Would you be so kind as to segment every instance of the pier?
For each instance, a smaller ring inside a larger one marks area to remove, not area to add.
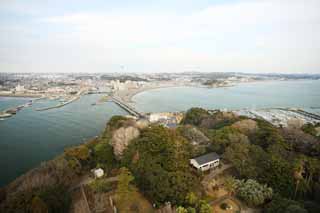
[[[52,109],[57,108],[59,108],[69,104],[79,99],[80,97],[81,96],[77,96],[75,97],[70,100],[55,106],[46,107],[44,108],[39,108],[35,110],[37,111],[43,111]]]
[[[117,104],[120,107],[126,111],[130,114],[139,118],[144,116],[143,115],[143,114],[139,112],[135,109],[122,101],[112,96],[111,98],[110,96],[110,100]]]

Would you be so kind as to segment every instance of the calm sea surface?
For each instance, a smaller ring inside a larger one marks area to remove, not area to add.
[[[122,115],[127,113],[113,103],[109,102],[94,106],[90,106],[99,99],[100,95],[90,95],[81,97],[81,99],[63,107],[46,111],[35,111],[36,108],[47,106],[54,106],[58,101],[40,100],[31,107],[23,109],[14,116],[8,119],[0,121],[0,187],[28,170],[36,166],[41,162],[52,158],[62,152],[65,147],[80,143],[101,133],[105,126],[108,119],[115,115]],[[25,98],[8,98],[0,97],[0,110],[2,110],[22,104],[31,99]]]
[[[320,108],[320,80],[311,80],[309,81],[277,81],[248,83],[240,84],[233,87],[217,88],[197,88],[187,87],[165,88],[151,90],[140,93],[133,97],[134,105],[137,109],[143,112],[183,111],[196,106],[212,109],[230,109],[253,108],[276,107],[299,107],[316,113],[320,113],[320,109],[311,109],[315,107]]]
[[[0,187],[28,170],[40,164],[40,162],[50,159],[62,152],[65,147],[81,143],[85,140],[100,134],[104,128],[107,121],[114,115],[123,115],[127,113],[114,104],[109,102],[100,105],[90,106],[101,97],[98,95],[91,95],[83,97],[79,100],[64,107],[40,112],[35,110],[36,108],[56,105],[57,101],[41,100],[35,103],[32,107],[22,109],[15,117],[0,121]],[[212,88],[214,89],[184,87],[157,89],[144,92],[133,97],[135,107],[142,112],[183,111],[195,106],[199,106],[212,109],[217,108],[237,109],[241,108],[284,107],[300,107],[316,113],[320,113],[320,109],[311,109],[310,107],[320,107],[320,81],[287,81],[283,82],[270,82],[248,83],[226,88]],[[25,98],[6,98],[0,97],[0,110],[2,110],[25,103],[31,99]]]

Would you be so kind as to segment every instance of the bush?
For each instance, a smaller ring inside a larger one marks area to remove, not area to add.
[[[257,181],[250,179],[246,180],[248,181],[239,180],[235,180],[236,186],[236,192],[237,196],[243,200],[250,206],[257,206],[262,204],[266,201],[271,199],[273,193],[272,189],[264,185],[259,184]]]
[[[90,155],[90,153],[88,147],[84,145],[80,145],[75,147],[69,148],[68,147],[65,151],[65,154],[66,156],[71,158],[75,158],[79,160],[84,161],[88,159]]]
[[[95,180],[89,185],[91,189],[95,192],[99,193],[103,193],[111,191],[115,188],[115,185],[111,182],[109,182],[105,179],[97,179]]]

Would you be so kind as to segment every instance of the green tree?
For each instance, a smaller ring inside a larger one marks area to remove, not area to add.
[[[198,197],[192,192],[191,192],[187,194],[186,199],[186,203],[189,205],[194,207],[194,205],[195,207],[198,201]]]
[[[233,195],[236,189],[236,183],[235,179],[231,176],[227,176],[224,181],[224,188],[225,188],[229,195]]]
[[[89,185],[92,190],[99,193],[103,193],[111,191],[114,187],[112,183],[113,182],[109,182],[105,179],[98,179],[94,180],[94,181],[89,184],[91,185]]]
[[[129,166],[135,177],[139,188],[150,198],[157,203],[165,203],[167,200],[174,204],[183,204],[188,193],[194,188],[197,183],[196,176],[192,173],[189,164],[190,152],[189,147],[189,143],[175,131],[164,127],[155,125],[145,129],[141,133],[140,137],[130,144],[126,151],[123,163]]]
[[[186,113],[182,121],[183,124],[189,124],[197,126],[200,125],[200,124],[202,120],[210,115],[207,110],[200,108],[190,108]]]
[[[249,179],[245,181],[241,180],[236,180],[236,193],[238,197],[245,201],[248,205],[253,206],[257,206],[263,204],[266,200],[270,200],[271,199],[273,194],[273,190],[265,185],[260,184],[256,181],[251,179]]]
[[[212,213],[212,208],[206,201],[202,200],[201,200],[199,204],[199,213]]]
[[[251,141],[255,144],[260,146],[265,149],[266,149],[271,145],[278,144],[287,149],[289,147],[288,146],[285,142],[279,130],[274,126],[270,123],[266,121],[262,120],[257,120],[258,126],[258,130],[254,133],[256,134],[251,135],[250,141]]]
[[[90,155],[90,153],[88,147],[85,145],[81,145],[79,146],[74,147],[70,148],[67,148],[65,151],[66,156],[73,158],[75,158],[81,161],[84,161],[88,159]]]
[[[298,205],[292,205],[288,206],[285,210],[284,213],[308,213],[308,211],[300,206]]]
[[[320,136],[316,128],[319,127],[320,127],[320,123],[313,125],[315,124],[308,123],[306,124],[304,124],[301,128],[301,130],[308,134],[309,134],[316,137],[320,138]]]
[[[188,213],[196,213],[196,209],[192,207],[188,207],[187,210]]]
[[[131,183],[134,179],[134,178],[131,173],[127,168],[123,167],[120,169],[120,173],[118,179],[118,185],[116,191],[117,199],[119,206],[123,207],[127,205],[126,204],[131,202],[132,197],[133,187],[130,186],[130,181]]]
[[[286,212],[288,213],[293,210],[296,211],[297,209],[301,210],[301,213],[305,213],[306,212],[301,205],[301,204],[293,200],[287,199],[282,197],[277,194],[273,197],[273,198],[271,202],[266,205],[263,211],[265,213],[282,213]],[[299,207],[299,208],[297,207],[298,205]]]
[[[71,201],[71,197],[68,191],[67,187],[66,187],[62,185],[57,185],[48,187],[41,189],[38,193],[39,198],[45,203],[49,211],[49,213],[53,213],[68,212],[70,207]]]
[[[211,141],[211,145],[210,148],[214,151],[220,154],[224,153],[226,148],[231,144],[242,143],[248,143],[249,141],[247,137],[238,130],[232,127],[228,126],[227,126],[217,130],[207,130],[206,133],[208,137],[209,137]]]
[[[109,169],[113,168],[116,163],[116,161],[113,152],[113,148],[110,144],[103,142],[102,143],[98,143],[94,148],[94,154],[93,154],[95,162],[98,166],[98,164],[103,165],[104,169]]]
[[[177,206],[176,213],[188,213],[187,209],[183,208],[185,207],[180,206],[178,208]]]

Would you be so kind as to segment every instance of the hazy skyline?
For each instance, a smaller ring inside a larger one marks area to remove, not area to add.
[[[192,1],[188,0],[168,1],[114,1],[54,0],[50,1],[42,0],[1,0],[0,7],[0,72],[180,72],[189,71],[212,72],[236,72],[269,73],[273,72],[290,73],[320,73],[320,0],[232,0]]]

